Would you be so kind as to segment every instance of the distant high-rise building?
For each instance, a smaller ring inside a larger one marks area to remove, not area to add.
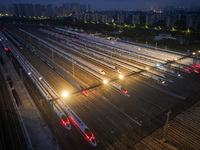
[[[71,3],[71,8],[72,12],[80,12],[80,4],[78,3]]]
[[[145,17],[145,24],[147,25],[151,25],[149,26],[153,25],[154,21],[154,19],[153,15],[149,14],[146,14]]]
[[[55,6],[54,9],[54,14],[55,16],[59,16],[63,13],[60,13],[63,11],[61,11],[63,7],[62,6],[60,7]]]
[[[160,16],[161,15],[157,13],[152,16],[154,16],[153,19],[154,17],[154,22],[159,22]]]
[[[88,21],[91,20],[91,16],[90,13],[85,13],[84,16],[84,21]]]
[[[92,8],[91,9],[91,4],[88,4],[88,8],[87,11],[90,12]]]
[[[166,23],[166,27],[170,27],[171,28],[172,26],[173,28],[177,20],[177,16],[173,15],[175,16],[166,16],[165,23]]]
[[[64,3],[60,9],[61,9],[61,13],[63,17],[64,16],[67,14],[67,3]]]
[[[81,4],[80,7],[80,12],[86,12],[86,5],[85,4]]]
[[[108,23],[108,15],[102,15],[101,18],[101,22],[104,23]]]
[[[178,14],[177,16],[177,20],[180,21],[182,18],[182,14]]]
[[[25,7],[26,17],[30,16],[34,16],[34,13],[33,4],[25,4]]]
[[[117,23],[122,24],[124,24],[124,15],[122,14],[118,14],[117,17]]]
[[[0,5],[0,13],[5,13],[6,11],[6,9],[4,5]]]
[[[77,14],[77,20],[83,20],[84,18],[84,13],[82,12],[78,13]]]
[[[158,14],[158,20],[160,21],[164,21],[165,17],[163,14]]]
[[[12,11],[13,15],[19,16],[17,15],[19,15],[19,11],[18,6],[17,4],[13,4],[12,7],[13,13]]]
[[[70,3],[66,3],[64,4],[63,5],[62,10],[62,14],[64,15],[68,14],[67,15],[71,13],[72,11],[71,4]]]
[[[49,5],[44,5],[46,6],[46,10],[45,15],[47,17],[53,16],[53,9],[52,4],[47,4]]]
[[[42,16],[46,16],[46,10],[44,5],[42,5],[40,6],[41,10]]]
[[[140,24],[140,14],[135,14],[137,15],[133,15],[132,18],[132,24]]]
[[[200,17],[196,15],[187,15],[186,18],[186,27],[189,28],[193,28],[195,31],[197,29],[197,25],[198,25],[200,21]]]
[[[97,13],[93,13],[92,16],[92,21],[95,22],[99,21],[99,14]]]
[[[33,6],[34,16],[38,17],[42,16],[42,13],[40,4],[36,4]]]
[[[72,9],[70,3],[66,3],[66,14],[70,14],[72,11]]]
[[[20,4],[22,3],[18,4],[18,9],[20,17],[21,16],[25,16],[26,14],[25,8],[25,4]]]

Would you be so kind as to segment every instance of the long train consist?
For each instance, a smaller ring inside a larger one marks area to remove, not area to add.
[[[61,56],[67,60],[72,62],[73,61],[72,59],[76,58],[76,60],[78,59],[80,63],[80,59],[78,57],[74,56],[72,58],[68,58],[73,55],[72,54],[65,52],[56,46],[55,46],[52,44],[43,40],[21,29],[18,29],[21,31],[36,39],[38,39],[42,45],[46,47],[50,50],[51,50],[55,53],[56,53]],[[109,80],[90,69],[86,67],[81,64],[76,62],[76,65],[83,69],[87,71],[99,79],[103,82],[105,81],[109,82]],[[117,83],[110,83],[110,85],[114,88],[118,90],[123,94],[124,94],[124,95],[129,97],[131,95],[129,95],[127,90],[126,90],[122,87],[121,86],[116,84]]]
[[[19,64],[23,67],[24,71],[28,74],[30,78],[34,83],[46,100],[48,101],[53,98],[55,98],[51,96],[52,91],[48,90],[47,89],[43,84],[46,84],[44,85],[48,86],[46,82],[42,78],[39,74],[27,60],[22,55],[10,41],[8,40],[4,40],[6,44],[10,49],[15,58],[18,60]],[[57,104],[55,104],[54,110],[57,114],[63,123],[64,123],[65,120],[67,120],[67,118],[64,112],[58,107],[57,108]],[[71,129],[71,127],[70,123],[65,122],[65,124],[63,124],[66,129],[69,130]],[[1,36],[5,39],[5,37],[2,33]]]
[[[117,56],[122,57],[128,59],[129,59],[142,63],[142,64],[150,66],[156,68],[154,69],[158,69],[163,72],[166,72],[176,77],[181,78],[183,77],[179,74],[181,73],[177,73],[172,70],[166,69],[163,64],[166,64],[162,62],[163,63],[154,63],[149,61],[134,57],[135,56],[129,56],[131,54],[131,51],[128,51],[128,53],[129,55],[127,55],[127,51],[123,49],[118,49],[118,51],[114,50],[110,50],[113,49],[114,48],[113,46],[109,46],[110,49],[100,46],[98,45],[101,45],[105,46],[105,44],[99,44],[99,37],[98,41],[92,42],[96,44],[91,44],[91,38],[88,38],[91,36],[87,36],[84,34],[75,32],[60,28],[56,27],[55,29],[59,32],[69,35],[69,33],[71,37],[73,35],[77,38],[73,40],[77,41],[75,42],[83,42],[81,43],[85,45],[87,44],[91,46],[99,49],[105,51],[114,55],[119,55]],[[157,58],[153,58],[149,56],[151,60],[155,60]],[[126,52],[125,54],[121,52]],[[77,39],[78,37],[80,40]],[[181,71],[183,70],[178,70]],[[94,36],[93,38],[95,38]],[[156,61],[158,61],[157,59]],[[146,56],[145,57],[146,59]]]
[[[119,66],[123,67],[123,69],[133,72],[137,72],[140,70],[138,69],[144,70],[145,68],[135,64],[129,62],[115,57],[113,57],[105,53],[103,53],[94,49],[89,48],[82,45],[80,45],[85,43],[81,43],[81,41],[77,39],[69,38],[60,34],[55,33],[44,29],[38,29],[41,31],[49,34],[55,36],[59,36],[59,38],[66,40],[60,42],[64,43],[62,45],[58,42],[48,38],[51,41],[62,46],[67,48],[75,52],[80,54],[80,52],[79,51],[81,51],[85,53],[84,55],[88,54],[87,57],[92,57],[89,55],[95,56],[91,58],[95,58],[94,57],[101,59],[110,63],[113,63]],[[155,71],[149,70],[147,71],[149,72],[141,72],[141,75],[146,78],[149,79],[149,78],[154,80],[158,83],[166,86],[167,85],[165,81],[167,81],[172,83],[174,82],[170,80],[165,78],[164,74]],[[69,46],[71,47],[66,47],[64,44],[65,44]],[[75,42],[78,42],[82,44],[78,44]],[[72,43],[74,44],[70,44],[70,42]],[[114,68],[118,69],[117,67]],[[95,45],[94,48],[96,48]],[[72,47],[74,48],[69,48]],[[78,49],[76,50],[74,49]],[[83,53],[82,54],[83,56]]]
[[[120,71],[117,67],[105,62],[100,60],[100,59],[95,58],[89,55],[84,55],[86,54],[81,53],[75,49],[74,50],[71,46],[69,47],[65,46],[67,45],[62,45],[62,46],[75,52],[80,54],[93,60],[109,68],[114,70],[115,71],[119,72],[120,74]],[[39,31],[50,34],[51,35],[56,36],[60,36],[58,37],[66,40],[67,38],[69,41],[69,37],[68,39],[67,37],[53,32],[43,29],[40,28]],[[58,42],[51,39],[47,38],[49,40],[60,45],[62,44],[60,43],[58,43]]]
[[[71,120],[71,121],[81,134],[92,146],[96,147],[97,145],[96,139],[94,135],[91,131],[83,122],[73,111],[67,104],[63,102],[62,97],[61,99],[58,95],[51,87],[40,75],[34,68],[24,57],[9,40],[5,41],[5,37],[1,32],[0,34],[2,38],[1,38],[11,50],[12,53],[16,59],[20,64],[23,68],[25,72],[29,75],[30,78],[47,101],[53,105],[53,109],[60,119],[62,123],[62,124],[67,130],[71,130],[71,125],[69,120]],[[61,111],[64,110],[65,112]]]
[[[191,65],[188,67],[186,67],[187,65],[183,63],[182,64],[178,63],[178,68],[176,64],[178,60],[183,58],[189,56],[188,54],[181,53],[164,49],[150,46],[122,40],[118,39],[113,41],[103,39],[96,36],[87,35],[85,34],[72,31],[56,27],[56,31],[73,37],[78,38],[86,42],[92,43],[98,45],[102,48],[107,47],[115,51],[116,51],[134,56],[140,56],[140,57],[148,60],[157,62],[155,68],[157,70],[161,70],[159,71],[165,72],[171,75],[182,79],[183,78],[180,73],[180,72],[189,73],[199,73],[199,69],[195,68]],[[154,56],[146,55],[144,51],[146,51],[145,48],[154,53],[158,53],[156,52],[159,51],[163,54],[158,57]],[[173,56],[172,60],[171,58],[168,59],[164,58],[160,59],[160,57],[162,57],[166,55],[162,53],[167,53]],[[172,69],[167,69],[169,66],[166,68],[165,64],[169,62],[173,62],[173,64],[169,67]],[[144,63],[145,65],[145,63],[146,62],[141,59]],[[129,43],[127,44],[125,46],[125,43]]]
[[[105,75],[105,72],[100,68],[96,67],[96,66],[89,63],[85,61],[80,58],[77,58],[79,57],[73,55],[73,54],[65,52],[65,56],[66,55],[74,59],[75,60],[76,60],[88,66],[98,72],[102,74],[103,75]],[[57,46],[53,45],[50,43],[46,41],[31,34],[27,32],[22,29],[18,29],[21,31],[36,39],[45,44],[50,46],[51,47],[52,47],[58,51],[62,53],[64,52],[59,48]]]
[[[83,88],[79,83],[68,75],[62,70],[53,63],[51,62],[45,57],[40,53],[31,47],[19,37],[8,30],[7,30],[8,32],[25,46],[37,56],[43,61],[48,64],[51,68],[56,69],[54,70],[62,76],[62,77],[67,79],[68,80],[74,85],[80,89],[85,96],[88,96],[88,91]]]

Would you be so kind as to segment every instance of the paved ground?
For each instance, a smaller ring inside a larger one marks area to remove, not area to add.
[[[7,81],[9,80],[9,78],[5,76],[4,77],[2,66],[0,62],[0,149],[3,150],[11,149],[14,150],[24,150],[28,149],[27,142],[27,140],[24,135],[24,131],[18,119],[19,119],[19,116],[16,109],[15,104],[13,93],[14,89],[11,89],[10,86]]]
[[[57,145],[54,145],[52,142],[52,136],[51,132],[46,124],[37,108],[29,94],[23,84],[17,73],[12,66],[4,53],[0,53],[3,55],[1,55],[5,63],[3,67],[4,71],[4,73],[10,76],[13,84],[13,89],[14,87],[19,97],[19,101],[17,103],[18,107],[22,120],[21,120],[24,124],[27,131],[29,137],[31,141],[31,144],[34,149],[59,149],[61,148]]]

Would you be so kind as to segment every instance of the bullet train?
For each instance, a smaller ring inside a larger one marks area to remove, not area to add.
[[[48,60],[48,59],[32,48],[25,42],[22,40],[17,36],[13,34],[11,34],[23,44],[37,56],[42,60],[47,63],[50,67],[56,70],[56,72],[57,72],[64,78],[68,79],[73,84],[81,90],[83,90],[82,92],[85,96],[88,96],[88,92],[89,91],[85,90],[84,89],[80,84],[68,75],[53,63]]]
[[[59,117],[63,126],[68,130],[71,130],[71,126],[70,121],[71,119],[71,121],[81,134],[93,147],[96,147],[97,145],[96,139],[93,133],[73,111],[67,104],[63,102],[63,100],[59,98],[55,103],[53,100],[53,108],[55,112]],[[58,97],[58,95],[56,93],[50,86],[40,75],[28,62],[14,46],[10,44],[12,48],[12,51],[17,60],[18,60],[24,69],[29,75],[32,80],[36,85],[41,92],[47,100],[57,99]],[[87,94],[87,91],[83,91],[86,92]],[[60,108],[61,106],[62,108],[62,109]]]
[[[39,39],[41,43],[42,44],[50,49],[59,55],[68,60],[72,62],[72,58],[80,61],[84,64],[85,63],[90,64],[85,61],[69,53],[63,51],[59,48],[54,45],[53,45],[50,43],[38,38],[38,37],[35,36],[21,29],[18,29],[21,31],[33,37],[34,38]],[[104,82],[104,78],[100,75],[88,68],[79,63],[76,63],[76,65],[77,65],[85,70],[89,72],[99,79],[103,82]],[[124,92],[118,87],[122,87],[120,86],[115,83],[114,85],[112,84],[110,85],[124,94],[124,95],[129,97],[130,96],[126,91]],[[106,73],[101,69],[98,70],[100,71],[102,75],[103,74]],[[59,43],[58,42],[51,39],[48,39],[51,41],[55,43]],[[98,69],[98,67],[94,67],[97,69]],[[69,58],[70,56],[72,57],[70,58]],[[83,94],[85,93],[84,91]],[[54,50],[55,49],[57,50]]]
[[[47,100],[51,99],[52,97],[50,95],[49,91],[47,91],[47,88],[41,83],[45,83],[41,80],[43,80],[39,74],[33,67],[33,66],[28,63],[28,62],[18,50],[11,44],[9,40],[5,41],[4,41],[11,49],[11,51],[16,59],[20,64],[23,68],[25,72],[26,71],[30,78],[36,86],[41,93],[45,98]],[[68,122],[64,123],[67,118],[65,118],[65,113],[55,104],[53,108],[56,113],[60,119],[62,124],[67,130],[71,130],[71,127],[70,122]],[[1,34],[0,35],[4,36],[5,35]]]

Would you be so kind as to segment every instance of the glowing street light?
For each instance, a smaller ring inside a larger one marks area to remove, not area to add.
[[[161,66],[159,65],[161,64],[156,64],[157,67]]]
[[[194,52],[191,54],[195,55],[197,53]]]
[[[123,79],[123,75],[119,75],[119,78],[122,79]]]
[[[106,84],[109,82],[106,80],[104,80],[103,83]]]
[[[63,92],[62,95],[65,99],[68,95],[68,93],[67,92]]]

